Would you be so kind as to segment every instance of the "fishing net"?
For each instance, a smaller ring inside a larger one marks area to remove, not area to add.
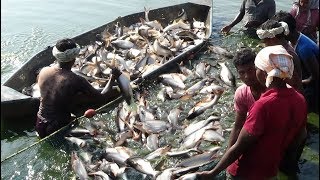
[[[66,179],[75,178],[76,174],[71,167],[71,159],[70,157],[71,151],[77,152],[79,156],[83,150],[78,146],[69,142],[64,138],[68,128],[66,128],[43,140],[39,140],[33,131],[30,132],[28,137],[24,139],[10,139],[8,140],[16,143],[14,149],[20,149],[18,153],[2,151],[1,156],[1,175],[2,179]],[[124,103],[121,97],[99,109],[102,113],[90,118],[80,117],[68,127],[77,127],[88,128],[88,125],[97,124],[104,124],[103,130],[108,132],[104,139],[100,139],[98,144],[91,144],[87,150],[91,153],[93,162],[99,159],[100,154],[105,148],[114,146],[111,139],[116,139],[117,127],[115,119],[119,105]],[[184,110],[181,114],[181,119],[185,119],[189,110],[195,105],[195,103],[203,98],[201,95],[196,95],[186,101],[182,101],[178,99],[168,100],[163,102],[158,99],[157,95],[161,89],[158,83],[152,83],[142,88],[147,93],[144,98],[148,101],[150,107],[155,107],[161,110],[161,112],[168,112],[172,109],[181,106]],[[213,108],[209,109],[202,114],[189,121],[185,120],[180,123],[188,124],[192,122],[206,119],[211,115],[216,115],[221,116],[220,122],[224,128],[229,128],[231,122],[233,118],[230,109],[232,106],[232,96],[233,92],[227,88],[219,100],[219,101]],[[180,146],[183,137],[181,129],[173,133],[164,133],[160,134],[159,143],[159,148],[169,144],[176,148]],[[150,161],[153,167],[160,171],[172,167],[186,158],[167,157],[163,156]],[[126,146],[131,149],[136,157],[144,157],[150,152],[143,143],[132,140],[128,140]],[[144,174],[132,168],[127,172],[127,176],[131,179],[149,179],[153,178]],[[192,62],[185,66],[192,70],[197,62],[204,61],[212,61],[208,55],[201,53],[197,55]],[[198,171],[208,170],[215,166],[218,161],[218,159],[213,162],[201,167]],[[210,143],[203,143],[199,146],[204,149],[216,146]],[[225,179],[225,172],[221,172],[215,179]],[[218,66],[210,72],[217,75],[219,71]],[[186,82],[186,86],[190,86],[196,82],[191,80]],[[226,142],[219,145],[225,149]],[[11,147],[5,147],[7,150]],[[10,153],[14,155],[9,157]]]

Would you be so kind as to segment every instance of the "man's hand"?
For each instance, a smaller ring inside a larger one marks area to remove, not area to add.
[[[213,171],[202,171],[204,172],[195,173],[197,174],[196,178],[200,180],[204,180],[213,179],[214,175],[215,176],[212,172]]]
[[[225,26],[221,29],[222,34],[223,33],[229,33],[229,31],[230,31],[232,27],[229,25]]]

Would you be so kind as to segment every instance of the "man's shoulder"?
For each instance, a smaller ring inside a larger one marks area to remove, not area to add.
[[[247,84],[243,84],[237,88],[235,92],[235,98],[238,99],[236,98],[241,98],[245,96],[246,95],[248,90],[250,89],[249,86],[245,85]]]

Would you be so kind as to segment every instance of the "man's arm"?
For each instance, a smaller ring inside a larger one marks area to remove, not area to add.
[[[269,19],[275,15],[276,11],[276,6],[275,1],[272,1],[272,3],[269,8],[268,13],[268,17]]]
[[[312,54],[309,58],[304,61],[303,62],[303,63],[305,66],[310,75],[311,76],[306,79],[303,79],[302,82],[303,84],[307,84],[311,82],[312,81],[318,81],[319,79],[319,64],[315,56],[313,55]]]
[[[238,139],[234,145],[229,149],[226,152],[216,166],[210,171],[206,171],[198,174],[198,177],[202,179],[206,179],[211,178],[217,175],[223,170],[225,169],[237,159],[251,146],[257,141],[258,137],[250,134],[243,127],[239,135]]]
[[[235,18],[231,23],[225,26],[221,29],[221,32],[228,33],[231,29],[233,27],[240,22],[243,18],[245,14],[245,8],[246,0],[244,0],[240,9],[240,11]]]
[[[244,113],[236,111],[235,119],[235,123],[230,134],[228,145],[228,149],[233,146],[235,142],[236,142],[240,132],[246,119],[246,113]]]

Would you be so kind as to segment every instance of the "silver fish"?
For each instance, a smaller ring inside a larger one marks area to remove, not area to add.
[[[154,159],[155,158],[166,154],[166,152],[168,152],[171,148],[173,146],[169,145],[166,145],[166,146],[159,148],[145,156],[145,159],[150,160]]]
[[[200,78],[206,78],[206,70],[205,72],[206,67],[204,62],[201,62],[196,65],[196,69],[195,74]]]
[[[169,151],[165,154],[171,157],[179,156],[183,156],[187,155],[192,152],[203,153],[196,147],[195,147],[188,149],[184,150],[174,149],[176,150],[172,149],[170,150],[172,151]]]
[[[168,168],[163,171],[162,172],[162,173],[157,176],[156,180],[165,180],[172,179],[173,170],[177,168]]]
[[[75,151],[72,151],[71,154],[71,163],[73,171],[76,173],[77,177],[78,177],[82,180],[88,180],[89,178],[87,172],[83,163],[79,158]]]
[[[225,62],[220,63],[219,64],[221,67],[220,76],[223,81],[229,86],[233,87],[234,89],[236,86],[235,81],[235,77],[231,71],[226,65]]]
[[[185,89],[186,87],[186,86],[183,81],[184,80],[182,80],[178,77],[172,74],[168,75],[170,76],[164,75],[160,75],[159,78],[162,79],[161,82],[166,85],[168,85],[174,88]]]
[[[161,24],[161,23],[156,20],[152,21],[147,21],[142,18],[140,18],[141,23],[144,25],[146,25],[160,31],[164,30],[163,29],[163,28]]]
[[[168,116],[167,117],[168,121],[170,122],[173,127],[173,128],[177,129],[177,128],[179,129],[180,127],[178,126],[178,122],[182,109],[179,105],[179,107],[175,108],[170,111]]]
[[[216,131],[212,129],[207,129],[209,130],[206,130],[202,137],[204,139],[202,140],[213,142],[224,142],[225,140],[225,138],[221,136],[222,135],[216,132]]]
[[[187,20],[187,15],[184,9],[182,8],[181,12],[178,13],[178,16],[175,20],[176,22],[180,20],[180,19],[184,21]]]
[[[146,146],[149,150],[153,151],[159,148],[159,134],[149,134],[147,138],[146,139]]]
[[[182,161],[178,164],[177,163],[176,167],[199,167],[210,163],[216,159],[212,158],[212,156],[217,153],[217,151],[213,151],[211,152],[207,152],[197,155],[191,157]]]
[[[159,41],[157,40],[159,39],[156,39],[153,45],[154,53],[158,54],[157,55],[166,57],[173,56],[173,53],[168,47],[161,45]]]
[[[114,162],[118,164],[118,166],[125,166],[126,164],[126,162],[125,161],[129,158],[127,157],[126,157],[117,152],[105,152],[103,155],[103,156],[106,160],[110,162]]]
[[[135,127],[139,129],[140,130],[147,132],[149,134],[156,133],[154,134],[162,132],[168,129],[170,126],[167,122],[158,120],[155,120],[151,121],[146,121],[141,123],[142,125],[142,127],[136,126],[139,125],[136,121]]]
[[[65,139],[66,139],[72,143],[73,143],[79,146],[79,147],[83,147],[87,145],[85,144],[87,144],[85,140],[75,137],[65,137]]]
[[[199,29],[205,29],[206,27],[204,22],[198,21],[193,18],[193,27]]]
[[[148,10],[145,6],[144,8],[145,15],[145,19],[148,23],[150,21],[148,16],[150,9],[150,7]]]
[[[214,83],[213,83],[209,86],[207,86],[203,88],[199,91],[199,93],[204,94],[209,94],[214,92],[215,93],[222,93],[224,92],[224,88],[221,86]]]
[[[141,158],[135,157],[137,158],[130,158],[126,160],[126,164],[145,174],[152,175],[154,179],[158,173],[159,175],[159,172],[154,170],[149,161],[146,160]]]
[[[90,176],[98,176],[102,178],[102,180],[111,180],[111,179],[108,174],[107,174],[104,172],[100,170],[101,171],[94,172],[87,174]]]
[[[207,79],[203,79],[199,81],[190,87],[186,90],[186,95],[193,95],[203,87],[207,81]]]
[[[225,56],[229,58],[232,58],[233,57],[232,53],[229,52],[225,49],[219,46],[214,45],[210,45],[209,47],[208,45],[208,48],[211,52],[221,55]]]
[[[163,29],[163,32],[166,32],[171,30],[180,28],[188,30],[186,29],[190,29],[190,25],[185,23],[180,19],[178,22],[174,22],[171,24],[167,26]]]
[[[198,122],[194,121],[190,124],[184,129],[184,135],[187,136],[191,134],[197,130],[198,130],[204,127],[210,123],[214,121],[220,120],[220,117],[216,116],[211,116],[205,120],[200,121]]]
[[[178,180],[196,180],[197,178],[197,174],[195,173],[189,173],[191,174],[186,174],[178,178]]]
[[[134,43],[130,42],[132,41],[118,39],[113,41],[112,40],[111,44],[115,45],[120,48],[125,49],[129,49],[134,47]]]
[[[117,79],[118,84],[119,82],[119,87],[124,98],[128,105],[130,105],[133,101],[133,93],[132,88],[130,83],[130,79],[122,73]]]
[[[221,95],[217,94],[212,98],[212,96],[207,99],[196,104],[195,107],[192,108],[188,113],[187,119],[192,119],[198,116],[204,112],[209,108],[210,108],[217,103]]]

